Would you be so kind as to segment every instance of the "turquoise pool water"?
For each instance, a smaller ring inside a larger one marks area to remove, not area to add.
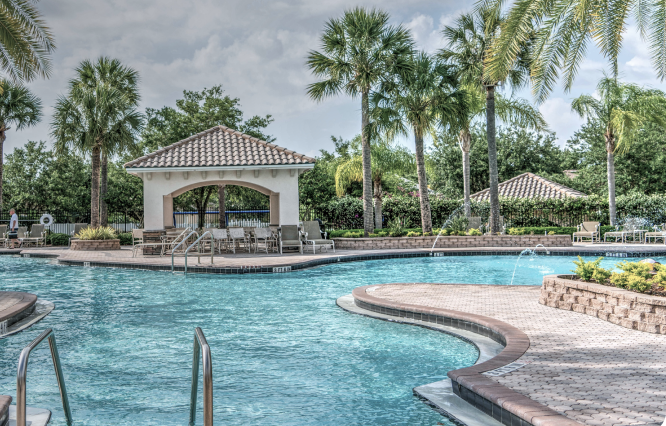
[[[335,306],[335,299],[360,285],[395,282],[448,282],[509,284],[516,257],[452,257],[382,260],[332,265],[288,274],[215,276],[191,274],[187,276],[158,272],[60,266],[44,260],[0,257],[0,289],[32,292],[55,303],[56,309],[35,327],[0,341],[0,394],[15,395],[16,362],[21,349],[48,326],[56,331],[75,425],[187,425],[193,332],[194,326],[202,326],[213,353],[215,420],[217,424],[243,425],[447,425],[451,424],[411,394],[413,387],[443,379],[448,371],[473,364],[478,354],[472,345],[438,332],[348,314]],[[28,404],[54,410],[53,426],[65,424],[46,345],[32,353],[28,376]],[[543,274],[568,272],[572,258],[544,257],[521,260],[514,284],[539,285]],[[197,424],[202,424],[200,409]],[[610,266],[617,260],[605,261]]]

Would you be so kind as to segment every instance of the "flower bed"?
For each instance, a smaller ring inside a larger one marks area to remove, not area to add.
[[[115,250],[120,250],[120,239],[107,239],[105,240],[72,240],[70,248],[71,250],[86,251]]]
[[[572,246],[571,236],[565,235],[529,235],[523,236],[501,235],[494,236],[488,235],[481,236],[454,236],[438,237],[432,236],[422,237],[385,237],[363,238],[334,238],[336,249],[372,250],[383,249],[408,249],[431,248],[437,239],[436,248],[464,248],[487,247],[512,247],[519,248],[534,247],[539,244],[548,247],[563,247]]]
[[[550,275],[544,277],[539,302],[540,304],[563,310],[573,311],[596,317],[627,328],[657,334],[666,334],[666,297],[643,294],[615,287],[595,283],[580,281],[576,275]]]

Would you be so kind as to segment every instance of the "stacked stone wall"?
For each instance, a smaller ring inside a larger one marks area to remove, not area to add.
[[[70,248],[71,250],[82,251],[90,251],[113,250],[120,250],[120,239],[113,239],[111,240],[72,240]]]
[[[525,235],[521,236],[505,235],[484,235],[482,236],[452,236],[438,237],[436,248],[466,248],[489,247],[512,247],[519,248],[534,247],[540,244],[546,247],[569,247],[573,245],[570,235]],[[336,249],[370,250],[385,249],[408,249],[431,248],[435,242],[436,237],[387,237],[365,238],[334,238]]]

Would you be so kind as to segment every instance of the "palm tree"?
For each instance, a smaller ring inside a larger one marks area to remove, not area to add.
[[[630,149],[639,130],[643,128],[647,123],[653,123],[666,129],[666,94],[659,90],[642,88],[634,84],[619,83],[616,78],[605,76],[598,84],[597,89],[598,99],[590,95],[581,95],[572,102],[572,110],[584,118],[589,118],[597,120],[604,125],[605,129],[604,135],[607,154],[607,173],[609,197],[609,213],[611,225],[616,225],[615,182],[614,159],[615,151],[621,152]]]
[[[371,143],[372,164],[371,167],[374,192],[375,220],[374,229],[382,229],[382,209],[383,195],[381,182],[387,174],[401,174],[412,173],[414,166],[413,157],[409,151],[403,147],[393,144],[386,140],[383,140]],[[336,192],[338,196],[343,196],[352,182],[363,181],[364,177],[363,171],[363,159],[362,154],[355,150],[351,158],[338,166],[335,177],[336,185]]]
[[[51,134],[55,140],[56,151],[62,152],[70,147],[84,154],[90,154],[92,166],[91,187],[91,225],[95,227],[105,222],[106,218],[100,218],[100,173],[102,160],[106,161],[110,155],[129,149],[133,144],[143,125],[143,116],[136,109],[139,97],[137,88],[138,76],[135,71],[122,65],[117,59],[101,58],[96,63],[86,60],[76,69],[77,77],[69,82],[69,91],[66,97],[61,96],[57,101],[51,127]]]
[[[36,76],[49,77],[51,67],[49,55],[55,48],[54,38],[35,6],[36,1],[26,0],[0,0],[0,7],[2,11],[0,15],[0,66],[10,80],[16,83],[32,81]]]
[[[490,227],[493,234],[499,232],[499,218],[500,214],[499,203],[495,118],[496,113],[495,96],[496,87],[507,84],[517,88],[525,84],[529,69],[527,59],[527,44],[521,44],[518,60],[514,61],[511,68],[507,68],[505,73],[489,79],[486,72],[487,54],[499,33],[504,18],[497,8],[482,7],[473,14],[464,14],[457,19],[454,26],[446,26],[442,33],[448,41],[448,47],[439,51],[441,58],[455,65],[458,69],[458,75],[461,82],[474,91],[485,92],[486,130],[487,130],[490,180]]]
[[[41,120],[42,112],[41,100],[34,95],[25,87],[13,83],[9,81],[4,81],[0,83],[0,210],[2,209],[3,195],[3,188],[2,184],[3,170],[4,142],[6,139],[6,132],[13,126],[16,131],[36,124]]]
[[[425,164],[424,145],[424,138],[433,134],[437,128],[452,126],[466,115],[465,95],[458,87],[458,83],[452,67],[433,59],[423,51],[414,56],[412,71],[398,76],[393,80],[382,83],[379,90],[371,96],[371,109],[375,126],[392,138],[398,135],[407,135],[411,132],[414,136],[416,162],[419,190],[422,226],[423,232],[432,232],[432,223]]]
[[[653,65],[660,79],[666,78],[666,4],[655,0],[623,0],[613,3],[578,0],[569,1],[517,0],[513,4],[502,26],[501,35],[492,48],[492,55],[488,69],[489,79],[498,79],[508,71],[519,58],[522,42],[531,41],[533,61],[531,74],[534,94],[540,102],[545,100],[562,72],[562,79],[566,92],[570,89],[584,59],[590,42],[594,40],[601,53],[609,60],[615,77],[617,77],[617,59],[623,43],[624,35],[630,20],[634,19],[641,37],[650,47]],[[503,8],[505,2],[496,0],[484,0],[481,7]]]
[[[472,145],[471,125],[480,117],[486,115],[486,105],[483,93],[478,87],[467,87],[465,91],[467,98],[467,114],[465,118],[459,121],[459,128],[450,128],[457,132],[458,145],[462,152],[463,166],[464,201],[464,212],[467,217],[471,217],[470,182],[470,160],[469,155]],[[500,121],[523,128],[529,128],[539,131],[547,130],[547,124],[541,112],[526,100],[519,98],[505,97],[498,93],[495,98],[495,112]]]
[[[310,97],[318,101],[343,92],[354,98],[361,95],[363,187],[364,211],[364,232],[366,236],[373,231],[372,208],[372,184],[370,138],[368,127],[370,117],[369,104],[370,93],[378,84],[394,75],[399,75],[409,71],[413,42],[408,30],[400,26],[388,26],[389,14],[373,9],[356,8],[346,11],[340,19],[331,19],[326,25],[321,39],[323,52],[315,51],[309,52],[307,62],[309,67],[316,76],[323,79],[308,86],[307,90]]]

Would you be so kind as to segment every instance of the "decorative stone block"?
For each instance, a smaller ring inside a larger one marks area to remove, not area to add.
[[[586,305],[586,306],[590,304],[590,300],[589,298],[580,296],[581,297],[577,297],[576,300],[577,303],[582,305]]]
[[[573,311],[581,313],[585,313],[586,305],[577,304],[573,304],[572,307]]]
[[[631,310],[629,312],[628,310],[627,318],[631,320],[638,321],[644,321],[645,313],[643,312]]]
[[[637,330],[652,333],[659,333],[659,326],[655,324],[651,324],[639,322],[637,325]]]
[[[637,322],[624,318],[626,319],[621,319],[620,324],[623,327],[631,329],[637,329]]]
[[[71,240],[70,250],[79,251],[92,251],[115,250],[120,250],[120,239],[114,239],[110,240]]]
[[[630,309],[618,306],[614,306],[613,309],[613,313],[619,317],[625,318],[628,316],[629,310]]]

